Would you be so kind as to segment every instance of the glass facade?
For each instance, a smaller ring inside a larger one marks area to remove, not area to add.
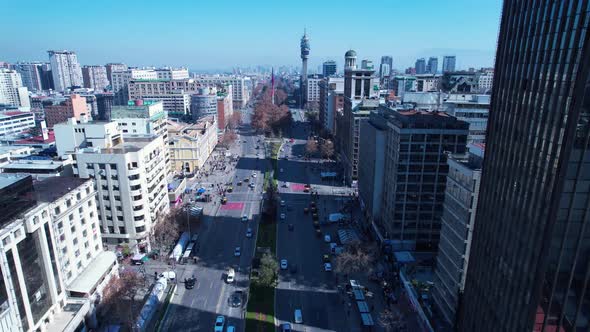
[[[10,270],[11,280],[13,285],[17,303],[18,311],[20,317],[23,330],[28,330],[29,326],[28,321],[26,316],[25,307],[23,299],[24,295],[22,292],[19,281],[18,280],[17,269],[13,255],[13,251],[6,251],[6,256],[8,265]]]
[[[53,243],[51,239],[51,235],[50,230],[49,223],[45,223],[44,228],[51,261],[52,269],[58,294],[62,292],[62,288],[59,276],[58,269],[57,260],[53,246]]]
[[[505,0],[497,52],[485,158],[478,210],[459,322],[459,331],[590,331],[590,142],[589,122],[590,116],[590,39],[587,33],[590,16],[590,0],[549,0],[527,1]]]

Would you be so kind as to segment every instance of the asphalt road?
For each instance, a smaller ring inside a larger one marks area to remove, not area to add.
[[[228,305],[229,296],[236,290],[246,290],[248,286],[248,277],[251,261],[254,251],[258,225],[260,202],[262,195],[263,169],[268,164],[264,160],[263,149],[256,150],[258,137],[253,135],[248,125],[249,117],[248,112],[243,112],[245,124],[239,131],[238,143],[230,151],[240,157],[235,170],[230,170],[228,174],[218,171],[205,179],[192,179],[189,185],[197,187],[202,185],[207,187],[211,184],[233,182],[233,192],[227,194],[228,205],[220,205],[220,196],[215,196],[214,202],[205,204],[203,223],[199,229],[198,263],[177,266],[179,284],[177,293],[171,302],[163,327],[163,331],[212,331],[216,316],[223,314],[226,318],[226,327],[233,324],[239,332],[245,329],[245,322],[243,318],[245,308],[234,308]],[[194,274],[197,278],[196,286],[189,290],[184,287],[183,279]],[[236,272],[235,282],[231,284],[225,282],[226,273],[231,266]],[[255,189],[249,188],[245,182],[239,187],[237,181],[249,178],[251,183],[255,183]],[[245,234],[248,227],[253,229],[255,235],[248,239]],[[241,247],[241,254],[238,258],[234,256],[235,247]],[[248,218],[247,222],[241,220],[244,215]],[[261,154],[259,160],[257,152]],[[233,206],[230,210],[228,206]]]
[[[303,209],[310,206],[312,196],[293,186],[310,183],[314,190],[319,190],[320,198],[316,200],[321,220],[330,213],[336,212],[344,198],[332,194],[349,194],[350,188],[335,187],[323,182],[319,178],[319,172],[323,166],[316,160],[306,161],[297,156],[303,155],[308,131],[307,126],[301,121],[305,120],[301,111],[294,111],[293,116],[296,121],[290,136],[295,138],[292,144],[287,139],[280,157],[287,155],[289,159],[279,161],[279,173],[280,199],[285,201],[286,206],[280,208],[279,214],[284,213],[287,219],[279,221],[277,248],[278,260],[287,259],[289,267],[296,264],[297,272],[293,273],[289,269],[280,271],[280,281],[276,291],[275,309],[278,323],[290,322],[296,331],[357,331],[358,329],[351,327],[347,317],[347,305],[337,290],[337,283],[335,273],[324,271],[322,256],[329,253],[329,244],[325,242],[323,235],[330,234],[333,239],[336,235],[336,226],[322,226],[322,236],[316,236],[310,213],[305,215]],[[294,324],[294,309],[302,309],[303,324]],[[293,224],[294,229],[290,232],[288,224]],[[286,182],[290,183],[287,189],[282,185]]]

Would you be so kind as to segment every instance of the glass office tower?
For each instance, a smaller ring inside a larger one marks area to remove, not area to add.
[[[590,15],[590,0],[504,0],[497,52],[494,82],[480,195],[465,289],[459,316],[459,331],[590,331],[590,100],[590,44],[588,30]]]

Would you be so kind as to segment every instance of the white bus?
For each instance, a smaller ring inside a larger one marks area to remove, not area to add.
[[[191,258],[190,257],[194,246],[194,242],[189,242],[187,246],[186,250],[185,250],[181,260],[181,264],[187,264]]]

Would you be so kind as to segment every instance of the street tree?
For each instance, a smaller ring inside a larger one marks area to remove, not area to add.
[[[235,142],[237,138],[237,134],[234,132],[230,130],[228,130],[223,134],[219,140],[218,144],[222,147],[228,149],[229,149],[231,145]]]
[[[316,153],[318,150],[318,145],[315,139],[311,138],[309,138],[306,143],[305,150],[308,155],[312,155]]]
[[[235,129],[239,127],[242,123],[242,115],[240,111],[233,111],[233,112],[228,121],[228,125],[230,129]]]
[[[138,296],[143,289],[144,281],[144,277],[136,271],[131,269],[127,269],[120,272],[119,276],[113,276],[105,286],[102,292],[101,300],[98,309],[98,313],[102,318],[102,320],[111,323],[122,323],[131,328],[137,313]]]
[[[363,245],[358,241],[353,242],[353,243],[346,245],[344,252],[337,256],[335,263],[335,272],[345,275],[349,275],[355,273],[362,272],[366,274],[370,274],[372,270],[372,266],[376,253],[376,249],[370,245]]]
[[[402,327],[404,325],[403,321],[403,317],[399,310],[395,309],[385,309],[380,315],[378,321],[381,326],[388,332],[393,331],[399,331]]]
[[[320,150],[323,157],[327,159],[331,159],[334,155],[335,152],[333,140],[327,139],[323,141],[323,142],[320,146]]]
[[[164,253],[166,253],[173,243],[178,237],[180,230],[179,220],[180,218],[180,211],[177,209],[172,209],[169,213],[158,218],[158,220],[154,226],[150,235],[150,239],[153,246],[158,249],[160,253],[159,257],[164,257]]]
[[[135,320],[137,308],[138,300],[138,296],[143,289],[142,285],[144,284],[144,278],[141,274],[134,270],[130,269],[127,269],[120,273],[119,278],[119,282],[120,290],[119,297],[124,300],[126,300],[129,305],[128,323],[131,327]]]
[[[263,286],[270,287],[275,287],[278,277],[278,271],[279,267],[276,259],[273,255],[269,253],[265,253],[262,257],[260,261],[259,276],[258,283]]]

